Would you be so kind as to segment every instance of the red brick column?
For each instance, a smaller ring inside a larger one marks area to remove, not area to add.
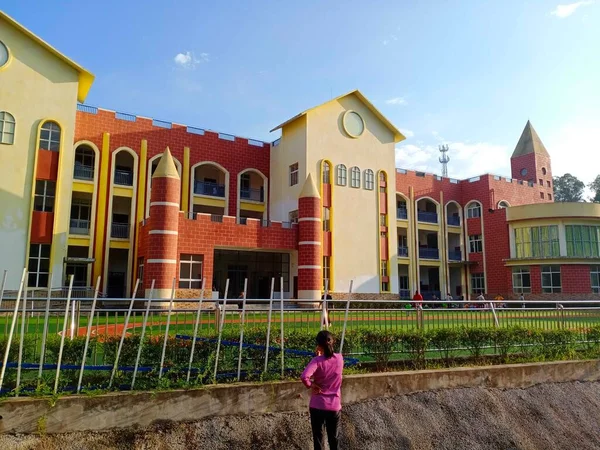
[[[300,299],[320,300],[322,285],[322,254],[323,228],[321,220],[322,202],[310,174],[300,195],[298,214],[299,218],[298,267],[298,295]]]

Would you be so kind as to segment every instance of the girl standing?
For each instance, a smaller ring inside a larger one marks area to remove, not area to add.
[[[317,345],[316,352],[317,356],[310,361],[301,376],[302,383],[312,391],[309,405],[312,430],[315,450],[321,450],[323,446],[323,425],[325,425],[330,450],[338,450],[338,435],[341,412],[341,390],[343,366],[344,364],[342,355],[334,353],[334,339],[330,332],[323,330],[318,333],[316,339]]]

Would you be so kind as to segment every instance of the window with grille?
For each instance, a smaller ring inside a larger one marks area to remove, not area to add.
[[[556,257],[560,257],[560,252],[558,232],[558,226],[552,224],[551,226],[533,227],[519,228],[515,229],[515,249],[517,258],[526,258],[539,257],[543,258]]]
[[[330,167],[328,162],[324,161],[322,164],[322,180],[323,184],[330,184]]]
[[[9,113],[5,111],[0,111],[0,144],[8,144],[10,145],[14,143],[14,137],[16,122],[14,117]]]
[[[541,266],[541,275],[542,293],[560,293],[562,288],[561,287],[561,275],[560,266],[551,265],[553,266]]]
[[[290,211],[288,215],[290,224],[291,223],[293,223],[297,224],[298,222],[298,210],[292,210],[294,211]]]
[[[479,295],[480,294],[484,294],[485,292],[485,278],[483,273],[472,273],[471,276],[471,293]]]
[[[34,200],[34,210],[37,211],[49,212],[53,212],[54,208],[55,196],[55,181],[37,180],[36,182]]]
[[[137,279],[139,279],[141,285],[143,286],[144,272],[144,258],[138,258],[138,262]]]
[[[40,132],[39,149],[43,149],[58,152],[60,148],[61,131],[60,127],[56,122],[48,121],[43,124]]]
[[[600,241],[600,227],[596,226],[576,225],[566,225],[565,229],[567,245],[567,256],[572,257],[597,258],[600,257],[600,249],[599,245]]]
[[[298,184],[298,163],[295,163],[291,165],[289,167],[290,187]]]
[[[346,186],[347,182],[347,169],[345,165],[340,163],[337,167],[337,184],[341,186]]]
[[[322,270],[323,274],[323,290],[326,290],[330,288],[330,256],[323,256]]]
[[[512,273],[513,293],[531,293],[531,282],[530,271],[529,267],[516,267],[512,269]]]
[[[469,238],[469,252],[472,253],[480,253],[483,251],[482,244],[482,239],[481,235],[470,235]]]
[[[591,266],[590,268],[592,292],[595,293],[600,293],[600,266]]]
[[[355,166],[351,168],[351,187],[356,188],[360,188],[361,180],[361,173],[360,168],[359,168]]]
[[[479,203],[473,202],[468,205],[467,210],[467,218],[477,218],[481,217],[481,207]]]
[[[201,289],[203,256],[202,255],[186,254],[181,254],[180,259],[179,284],[179,288],[184,289]]]
[[[50,258],[51,244],[31,244],[30,247],[28,262],[28,287],[47,287],[49,278]]]
[[[323,207],[323,215],[322,219],[323,229],[324,232],[327,232],[331,231],[330,212],[330,208],[328,207]]]
[[[374,188],[374,174],[373,170],[369,169],[368,168],[365,172],[364,187],[368,190],[373,190]]]

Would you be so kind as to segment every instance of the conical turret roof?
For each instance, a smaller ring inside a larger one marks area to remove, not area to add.
[[[300,193],[299,198],[305,198],[309,197],[320,198],[320,195],[313,178],[310,172]]]
[[[152,178],[162,178],[166,177],[171,178],[180,179],[180,177],[170,151],[169,147],[167,147],[161,158],[157,167],[152,176]]]
[[[544,145],[529,120],[528,120],[520,138],[512,155],[512,158],[514,158],[528,154],[538,154],[546,156],[550,156],[549,155]]]

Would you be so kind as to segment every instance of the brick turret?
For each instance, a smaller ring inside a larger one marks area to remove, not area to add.
[[[321,298],[322,280],[322,229],[321,215],[322,207],[321,198],[311,175],[309,174],[305,182],[299,197],[298,218],[299,223],[298,268],[298,295],[300,299],[310,299],[317,300]]]
[[[148,296],[152,280],[155,280],[154,298],[170,298],[173,280],[177,275],[178,249],[178,233],[179,205],[181,181],[170,151],[167,146],[152,177],[152,187],[150,203],[149,228],[149,238],[145,280],[145,288]]]

